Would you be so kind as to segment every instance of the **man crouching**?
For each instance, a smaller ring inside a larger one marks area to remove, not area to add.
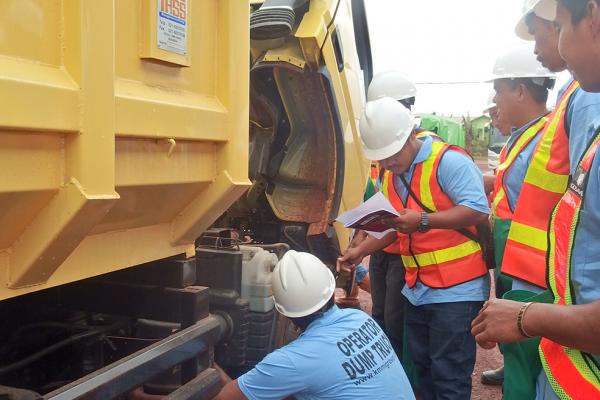
[[[283,399],[292,395],[297,399],[415,399],[403,369],[388,339],[375,321],[362,311],[351,309],[340,309],[334,303],[335,280],[331,271],[317,258],[310,254],[291,250],[287,252],[274,269],[273,276],[273,293],[276,309],[304,332],[298,339],[268,355],[253,369],[236,380],[228,382],[215,399],[241,400],[248,399]]]

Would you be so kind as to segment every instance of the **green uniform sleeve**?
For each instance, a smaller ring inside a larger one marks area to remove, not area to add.
[[[368,179],[367,182],[364,192],[363,198],[363,202],[367,200],[377,193],[377,189],[375,185],[375,183],[372,179]]]

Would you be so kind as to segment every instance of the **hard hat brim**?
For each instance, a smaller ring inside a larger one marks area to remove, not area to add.
[[[518,37],[524,40],[528,41],[532,41],[535,39],[534,36],[529,33],[529,30],[526,22],[527,16],[529,13],[522,16],[520,20],[518,22],[515,28],[515,32],[517,36]]]
[[[373,161],[379,161],[384,160],[400,152],[408,140],[410,133],[403,138],[394,142],[387,146],[379,149],[369,149],[363,145],[363,151],[366,158]]]
[[[530,34],[526,21],[529,14],[533,13],[540,18],[549,21],[554,21],[556,18],[556,10],[557,4],[556,0],[539,0],[529,9],[525,12],[518,22],[515,28],[515,32],[518,37],[524,40],[530,41],[534,40],[534,36]]]
[[[496,103],[492,103],[488,104],[483,110],[483,113],[487,113],[488,112],[492,109],[496,107],[497,107]]]
[[[374,101],[386,97],[390,97],[398,101],[416,97],[417,91],[415,84],[404,75],[398,71],[384,71],[374,76],[370,84],[367,93],[367,102]]]

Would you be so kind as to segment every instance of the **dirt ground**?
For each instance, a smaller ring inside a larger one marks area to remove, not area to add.
[[[481,373],[484,371],[497,368],[502,364],[502,357],[497,348],[490,350],[485,350],[479,347],[477,349],[477,358],[475,368],[472,376],[473,386],[471,400],[501,400],[502,398],[501,388],[498,386],[489,386],[481,384],[480,379]],[[359,293],[359,298],[362,310],[370,314],[372,304],[370,294],[361,290]]]

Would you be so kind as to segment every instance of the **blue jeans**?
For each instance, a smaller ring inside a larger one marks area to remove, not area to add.
[[[468,400],[471,396],[471,375],[473,371],[476,357],[476,347],[474,337],[470,334],[471,323],[483,305],[482,301],[466,302],[443,303],[414,306],[407,301],[407,327],[410,350],[419,375],[422,400]]]

